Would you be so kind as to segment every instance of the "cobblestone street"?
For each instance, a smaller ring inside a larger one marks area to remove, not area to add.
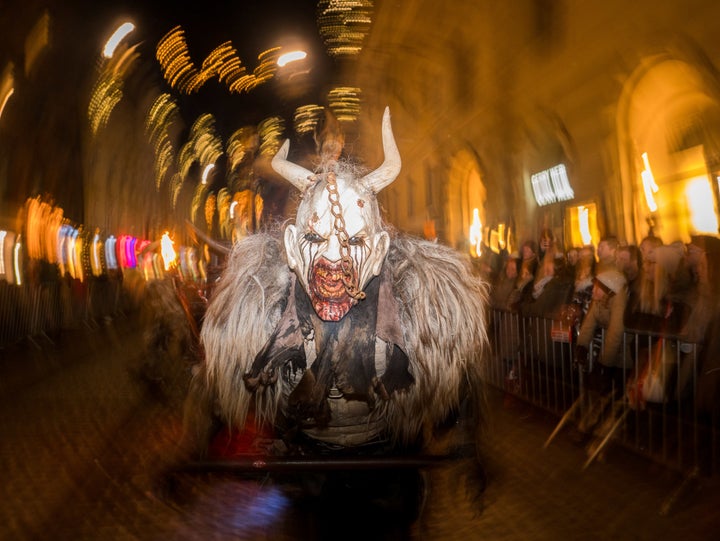
[[[163,499],[153,488],[158,473],[165,467],[180,431],[180,396],[158,394],[159,389],[141,383],[136,374],[142,363],[142,331],[133,317],[114,321],[94,330],[84,328],[66,332],[52,343],[45,338],[0,351],[0,510],[0,539],[54,540],[279,539],[496,539],[500,540],[567,539],[716,539],[720,530],[720,496],[717,479],[699,478],[682,485],[683,477],[637,457],[618,447],[610,447],[604,460],[582,470],[586,451],[564,430],[546,450],[542,448],[557,419],[494,391],[489,393],[486,460],[487,488],[479,498],[476,481],[461,460],[426,472],[426,498],[418,517],[406,520],[367,516],[350,501],[347,506],[298,499],[295,487],[266,478],[252,479],[217,473],[180,474],[176,488],[183,498]],[[660,512],[669,501],[673,503],[666,514]]]

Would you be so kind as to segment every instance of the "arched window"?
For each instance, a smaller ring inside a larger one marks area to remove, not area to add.
[[[680,240],[688,242],[693,234],[718,234],[718,176],[720,172],[720,107],[701,71],[687,62],[666,56],[659,57],[651,64],[643,66],[629,81],[620,110],[620,140],[629,142],[623,149],[627,165],[623,184],[626,188],[624,200],[627,230],[635,232],[636,242],[651,231],[665,242]]]

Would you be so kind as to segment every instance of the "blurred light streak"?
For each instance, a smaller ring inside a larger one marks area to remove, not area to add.
[[[496,229],[489,229],[489,236],[488,245],[493,253],[498,254],[500,253],[500,249],[498,239],[498,233]]]
[[[136,28],[131,22],[125,22],[117,28],[113,35],[108,40],[103,50],[103,55],[107,58],[112,58],[115,51],[120,42],[130,33]]]
[[[125,47],[121,49],[122,54],[115,55],[106,62],[100,65],[97,79],[92,89],[88,107],[88,115],[92,133],[97,134],[99,130],[107,125],[110,116],[115,107],[122,100],[124,82],[139,57],[136,46],[129,48]]]
[[[232,171],[244,162],[253,158],[258,147],[258,137],[256,128],[251,126],[245,126],[232,133],[228,140],[226,153],[228,158],[228,170]]]
[[[216,195],[212,193],[208,195],[205,201],[204,213],[208,231],[212,231],[213,227],[213,219],[215,214],[216,204]]]
[[[25,73],[27,77],[30,73],[32,68],[42,52],[49,45],[50,39],[50,34],[49,30],[50,24],[50,16],[46,9],[38,19],[35,24],[26,37],[24,48],[25,54]]]
[[[579,229],[583,244],[585,246],[592,244],[593,239],[590,230],[589,209],[582,205],[578,207],[578,221]]]
[[[197,214],[199,209],[204,206],[206,190],[206,186],[199,182],[196,187],[194,192],[193,197],[191,204],[191,219],[192,223],[197,223]]]
[[[2,269],[2,273],[7,283],[11,284],[15,284],[14,265],[14,249],[16,234],[11,231],[2,231],[2,241],[0,244],[0,254]]]
[[[207,282],[207,277],[206,264],[202,259],[198,259],[194,251],[193,252],[193,257],[197,264],[198,272],[198,279],[204,281],[202,282]]]
[[[658,207],[653,194],[658,193],[659,188],[655,181],[652,171],[650,167],[647,152],[642,153],[642,158],[644,165],[644,169],[641,173],[646,202],[650,211],[653,212],[657,211]]]
[[[159,190],[175,157],[170,136],[170,127],[180,116],[179,107],[169,94],[163,92],[153,103],[146,117],[145,130],[154,151],[154,168],[156,189]]]
[[[192,61],[183,28],[177,25],[161,38],[156,48],[156,56],[166,81],[174,90],[187,94],[196,93],[209,80],[216,77],[234,93],[248,92],[272,78],[276,71],[280,47],[275,47],[258,54],[258,64],[251,75],[243,64],[231,42],[226,42],[213,49],[203,61],[199,70]]]
[[[93,89],[88,109],[88,115],[90,122],[90,127],[93,134],[97,134],[101,128],[107,125],[110,115],[117,104],[121,101],[123,96],[122,87],[122,81],[113,77],[109,77],[104,79],[98,80]]]
[[[717,234],[718,230],[718,221],[714,206],[714,199],[711,187],[706,176],[691,179],[687,181],[685,189],[688,205],[688,211],[690,215],[690,221],[696,233],[711,234]]]
[[[535,199],[539,206],[542,206],[556,202],[557,200],[550,185],[549,173],[545,171],[531,175],[531,183]]]
[[[188,248],[187,254],[188,260],[188,265],[191,270],[192,279],[196,281],[201,279],[201,275],[198,263],[197,258],[196,252],[194,248]]]
[[[207,178],[211,171],[214,169],[215,165],[212,163],[206,166],[203,172],[201,181],[205,186],[207,183]]]
[[[179,268],[181,275],[184,279],[189,279],[191,276],[191,272],[188,266],[188,261],[187,254],[188,248],[182,247],[180,251],[179,262]]]
[[[311,133],[314,131],[323,115],[324,109],[322,106],[312,104],[297,107],[294,113],[293,123],[295,132],[301,135],[307,133]]]
[[[26,235],[28,240],[26,241],[27,247],[27,253],[30,258],[37,259],[41,259],[41,245],[40,238],[42,226],[42,204],[39,197],[28,199],[26,202]]]
[[[162,255],[158,254],[153,254],[152,259],[152,266],[154,273],[156,279],[162,279],[165,275],[165,271],[168,270],[164,268],[165,263],[162,257]]]
[[[153,268],[152,259],[153,253],[150,249],[151,242],[149,240],[145,239],[140,240],[136,238],[135,248],[133,251],[135,254],[137,264],[145,277],[145,280],[148,280],[153,276],[146,271]],[[141,258],[137,258],[138,254]],[[153,270],[152,274],[155,274]]]
[[[372,24],[373,4],[372,0],[319,0],[317,7],[317,23],[320,35],[330,56],[343,57],[358,55],[362,49],[363,44]]]
[[[73,259],[73,265],[72,267],[73,271],[72,276],[82,282],[85,278],[84,273],[83,262],[82,255],[83,257],[84,243],[80,229],[74,230],[74,236],[71,244],[73,249],[72,250],[71,255]]]
[[[192,145],[192,155],[193,159],[197,159],[203,167],[208,164],[214,164],[222,155],[224,151],[221,139],[217,133],[215,127],[215,118],[210,114],[202,114],[193,124],[190,131],[189,143]]]
[[[116,249],[117,239],[111,234],[105,241],[105,257],[106,265],[109,270],[117,270],[117,264]]]
[[[73,230],[72,226],[66,223],[61,226],[57,238],[57,259],[61,276],[64,276],[67,272],[69,275],[69,266],[66,246]]]
[[[574,196],[574,192],[571,187],[568,179],[566,170],[564,164],[560,164],[548,169],[531,175],[531,184],[536,201],[540,207],[559,201],[571,200]]]
[[[195,92],[199,87],[198,81],[200,77],[198,70],[193,66],[185,39],[184,32],[181,27],[177,26],[169,31],[158,43],[156,50],[156,57],[161,67],[166,80],[171,87],[182,92],[189,93]]]
[[[13,262],[15,282],[16,285],[23,285],[22,270],[22,250],[21,235],[18,235],[16,241],[14,245],[13,256]]]
[[[2,114],[7,102],[14,92],[14,91],[13,87],[7,92],[5,93],[3,97],[0,97],[1,100],[0,105],[0,117],[2,117]]]
[[[170,237],[167,231],[162,234],[161,240],[161,253],[164,265],[165,271],[169,270],[176,264],[177,254],[174,248],[173,249],[174,241]]]
[[[285,130],[284,120],[280,117],[271,117],[262,121],[258,127],[258,131],[260,138],[260,143],[259,154],[266,156],[274,156],[281,146],[281,139]]]
[[[7,231],[3,230],[0,230],[0,275],[5,276],[5,262],[4,255],[5,247],[4,247],[7,234]]]
[[[102,275],[103,271],[101,259],[101,252],[103,245],[102,240],[101,242],[99,231],[96,230],[92,241],[91,250],[91,266],[92,274],[97,277]]]
[[[137,263],[135,248],[138,239],[136,237],[129,235],[122,235],[119,239],[119,246],[118,253],[120,260],[120,265],[124,268],[137,268]]]
[[[117,245],[117,251],[119,263],[122,269],[127,267],[126,254],[126,250],[125,245],[127,241],[127,236],[122,235],[118,238]]]
[[[5,106],[10,98],[14,93],[14,63],[8,63],[3,70],[2,74],[0,76],[0,117],[1,119]]]
[[[59,207],[53,207],[50,212],[47,220],[47,224],[45,230],[45,240],[43,254],[50,263],[57,263],[57,252],[56,248],[57,244],[57,239],[61,229],[64,220],[63,213],[63,209]]]
[[[553,190],[556,196],[559,201],[566,201],[574,198],[574,192],[570,184],[565,166],[562,163],[549,169],[550,178],[552,183]]]
[[[277,61],[277,66],[283,67],[292,62],[304,59],[307,57],[307,52],[298,50],[286,53],[280,55]]]
[[[232,198],[229,191],[225,186],[219,190],[217,197],[217,203],[218,219],[221,238],[230,238],[232,233],[231,210]]]
[[[328,94],[328,105],[338,121],[355,121],[359,117],[361,98],[360,100],[361,89],[356,87],[337,87],[330,90]]]
[[[188,176],[191,169],[197,158],[196,154],[195,154],[192,140],[188,140],[180,149],[177,160],[178,164],[178,173],[182,183]]]
[[[135,243],[135,249],[133,250],[135,254],[137,264],[140,268],[141,273],[146,281],[150,281],[153,277],[154,273],[152,270],[152,252],[148,251],[146,253],[146,248],[150,247],[151,241],[144,239]],[[137,255],[140,255],[140,260],[137,259]]]
[[[171,201],[173,209],[175,209],[177,204],[178,199],[183,183],[183,177],[178,173],[176,173],[171,177],[170,190]]]
[[[75,262],[74,253],[75,241],[77,237],[77,230],[71,227],[66,236],[65,235],[64,250],[65,252],[64,257],[67,272],[72,278],[76,278],[75,271]]]
[[[473,208],[473,220],[471,226],[470,224],[469,232],[470,254],[474,257],[480,257],[481,253],[482,227],[479,216],[479,208]]]
[[[54,207],[48,203],[41,200],[40,196],[26,200],[25,213],[26,249],[28,257],[35,259],[45,259],[51,263],[57,262],[57,237],[63,221],[63,210],[58,207]]]
[[[127,266],[130,268],[136,268],[137,266],[136,250],[135,249],[138,239],[132,235],[128,240],[125,245],[126,251],[126,256]]]

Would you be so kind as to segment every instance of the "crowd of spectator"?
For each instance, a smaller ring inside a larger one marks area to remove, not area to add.
[[[490,308],[515,313],[524,318],[541,318],[554,321],[563,320],[572,326],[570,342],[575,363],[586,366],[591,350],[598,353],[591,363],[596,382],[603,390],[623,388],[631,376],[638,379],[637,366],[648,364],[649,358],[638,359],[637,348],[627,347],[628,336],[640,334],[659,337],[671,337],[683,353],[691,351],[696,355],[697,396],[698,406],[717,415],[720,392],[720,284],[717,274],[720,270],[720,238],[703,235],[693,236],[688,244],[678,241],[667,244],[651,233],[638,244],[621,243],[615,236],[604,236],[597,244],[564,249],[549,229],[541,231],[538,241],[527,240],[522,243],[518,252],[492,254],[481,267],[491,285]],[[687,371],[673,375],[684,380],[674,388],[678,394],[693,375]],[[592,344],[602,330],[603,348],[593,348]]]

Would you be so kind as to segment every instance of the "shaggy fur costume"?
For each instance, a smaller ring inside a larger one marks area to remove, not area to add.
[[[479,380],[482,356],[487,341],[485,321],[487,285],[473,274],[469,261],[457,252],[442,245],[408,237],[393,238],[383,267],[388,273],[397,308],[405,350],[414,384],[393,392],[384,399],[379,396],[373,414],[382,416],[387,438],[401,444],[420,443],[427,447],[436,429],[459,411],[463,400],[480,403]],[[276,328],[287,304],[294,275],[287,265],[279,236],[263,233],[250,236],[234,245],[225,270],[216,287],[202,326],[201,336],[205,358],[193,382],[194,399],[187,402],[186,417],[195,418],[194,426],[189,427],[202,437],[202,415],[215,414],[228,426],[244,427],[250,408],[259,422],[274,422],[283,405],[282,377],[252,392],[245,386],[244,377]]]

